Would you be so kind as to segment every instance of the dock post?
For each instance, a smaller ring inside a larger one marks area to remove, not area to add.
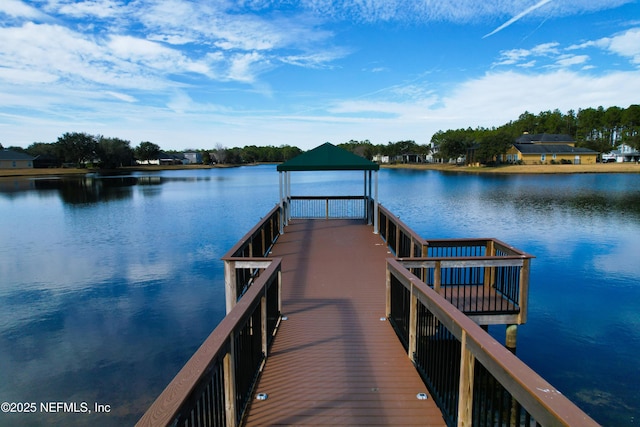
[[[286,205],[284,193],[284,185],[283,172],[279,172],[279,192],[280,200],[279,204],[280,208],[279,223],[279,234],[283,234],[284,230]]]
[[[505,345],[512,353],[516,354],[517,336],[517,331],[518,325],[514,324],[511,324],[506,326],[506,336]]]
[[[375,185],[374,186],[374,213],[373,211],[374,219],[374,234],[378,234],[379,232],[379,223],[378,225],[379,217],[378,194],[378,173],[377,170],[374,174]]]
[[[231,426],[237,425],[236,406],[236,389],[235,366],[235,345],[234,334],[233,332],[229,338],[229,352],[224,356],[223,365],[224,369],[225,405],[225,411],[226,425]]]
[[[265,292],[261,299],[260,303],[261,309],[260,307],[261,313],[261,332],[262,350],[265,360],[267,356],[268,350],[268,329],[267,324],[268,320],[267,307],[267,300],[266,295],[267,291],[265,287]]]
[[[415,357],[417,345],[417,327],[418,319],[418,299],[414,291],[414,286],[412,282],[410,289],[410,308],[409,323],[408,327],[409,331],[408,346],[408,356],[411,361],[415,363]]]
[[[386,293],[385,312],[385,317],[390,319],[391,315],[391,272],[390,272],[388,263],[387,262],[386,275],[386,288],[385,295]]]
[[[227,315],[230,312],[237,302],[237,291],[235,261],[224,260],[225,285],[225,289],[226,311]]]
[[[458,426],[471,426],[473,421],[473,399],[475,358],[467,346],[467,332],[463,329],[461,339],[460,374],[459,378],[458,401]]]

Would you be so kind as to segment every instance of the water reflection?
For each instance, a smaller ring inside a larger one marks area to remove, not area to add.
[[[114,410],[109,415],[63,414],[0,415],[0,425],[132,425],[224,315],[224,296],[221,258],[236,240],[266,212],[265,199],[271,208],[277,189],[265,192],[260,183],[271,185],[272,168],[256,168],[241,174],[224,171],[211,171],[106,177],[98,176],[23,179],[21,184],[4,181],[0,198],[3,225],[0,229],[0,346],[0,401],[84,401],[110,404]],[[254,202],[258,212],[240,208],[244,195],[240,190],[247,179],[260,193]]]
[[[143,174],[133,175],[103,175],[91,173],[83,176],[42,177],[29,179],[21,178],[10,178],[0,179],[0,196],[9,197],[15,197],[26,196],[30,192],[34,192],[43,197],[48,197],[53,192],[57,193],[64,202],[73,205],[78,205],[127,199],[133,197],[133,187],[138,187],[147,195],[159,194],[158,192],[147,188],[170,183],[190,183],[205,182],[213,180],[224,181],[225,177],[197,176],[173,177],[164,177],[160,175]]]

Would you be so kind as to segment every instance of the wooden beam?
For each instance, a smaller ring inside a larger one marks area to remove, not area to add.
[[[235,353],[234,332],[230,336],[230,351],[224,358],[223,366],[224,372],[225,404],[226,426],[237,426],[236,405],[236,390],[235,367]]]
[[[408,356],[413,363],[414,359],[414,355],[416,351],[417,339],[417,321],[418,301],[414,291],[413,283],[410,287],[410,302],[409,323],[408,327],[409,331],[408,348]]]
[[[229,260],[224,260],[225,284],[225,291],[226,311],[226,315],[232,310],[235,305],[237,301],[236,270],[236,266],[235,261]]]
[[[467,332],[463,330],[461,340],[460,374],[459,381],[458,425],[460,427],[467,427],[472,425],[473,417],[473,400],[474,374],[475,358],[467,347]]]
[[[528,308],[529,282],[530,274],[530,261],[532,261],[528,258],[523,260],[524,262],[520,272],[519,300],[519,304],[520,310],[518,320],[518,324],[523,324],[527,322]]]

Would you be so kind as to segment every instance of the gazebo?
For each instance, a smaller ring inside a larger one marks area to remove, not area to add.
[[[315,148],[277,166],[279,174],[280,206],[284,214],[281,219],[281,233],[291,218],[364,218],[370,225],[373,221],[374,233],[378,233],[378,177],[379,165],[373,162],[327,142]],[[292,196],[291,191],[291,178],[290,173],[302,171],[363,171],[363,180],[364,190],[362,196]]]

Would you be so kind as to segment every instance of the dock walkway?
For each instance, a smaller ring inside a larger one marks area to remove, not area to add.
[[[282,321],[254,393],[267,393],[267,400],[253,400],[244,420],[246,426],[271,425],[412,425],[445,426],[440,410],[432,399],[418,400],[417,393],[428,393],[425,386],[390,324],[385,319],[385,259],[391,256],[385,243],[360,220],[292,220],[272,250],[272,256],[282,258],[282,315],[288,318]]]

